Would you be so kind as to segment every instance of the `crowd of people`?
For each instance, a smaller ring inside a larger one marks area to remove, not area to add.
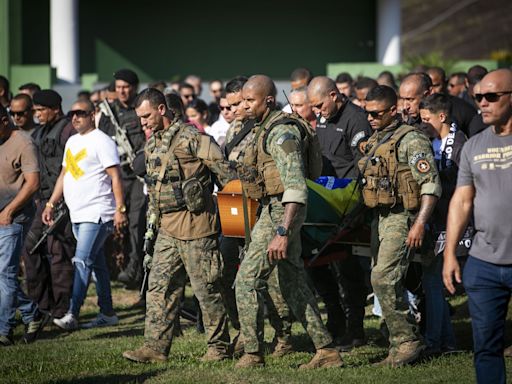
[[[512,286],[511,231],[507,218],[512,167],[512,73],[508,68],[490,71],[479,65],[447,76],[441,67],[420,67],[400,78],[398,86],[392,73],[383,71],[376,79],[341,73],[334,80],[300,67],[291,73],[289,105],[278,105],[274,80],[264,75],[210,81],[211,104],[200,99],[202,80],[194,74],[176,83],[154,82],[140,92],[138,75],[130,69],[119,69],[109,87],[91,92],[81,92],[66,115],[62,109],[62,97],[56,92],[28,82],[12,97],[7,78],[0,76],[0,346],[12,345],[17,309],[25,326],[23,341],[31,344],[50,320],[65,331],[118,324],[111,292],[111,275],[128,289],[142,289],[146,314],[143,346],[123,353],[124,358],[138,362],[166,361],[179,323],[185,285],[190,282],[207,338],[207,351],[201,361],[218,361],[237,356],[239,369],[265,365],[263,335],[265,312],[275,333],[273,356],[292,353],[291,321],[300,321],[317,352],[301,369],[343,366],[339,351],[348,352],[367,343],[363,320],[368,297],[373,292],[375,314],[379,315],[389,346],[388,355],[374,365],[397,367],[458,350],[444,289],[453,294],[462,281],[461,262],[473,329],[474,359],[478,383],[505,383],[504,356],[512,356],[512,350],[505,349],[505,320]],[[372,261],[348,251],[348,257],[324,265],[305,268],[300,231],[307,214],[308,189],[306,180],[322,176],[356,180],[371,229]],[[243,239],[222,234],[215,192],[236,178],[241,181],[243,198],[260,202],[256,224]],[[100,312],[92,322],[80,324],[79,317],[90,280],[95,282]],[[324,325],[316,298],[323,300],[328,317]],[[111,271],[115,255],[122,254],[117,270]],[[24,289],[17,280],[23,265]],[[237,334],[231,341],[230,328]]]

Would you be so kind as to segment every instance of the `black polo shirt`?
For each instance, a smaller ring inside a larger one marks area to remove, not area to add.
[[[333,117],[328,120],[322,117],[317,120],[316,131],[322,150],[324,160],[324,164],[322,172],[323,175],[331,175],[341,178],[357,178],[358,174],[357,162],[362,156],[362,145],[371,136],[372,132],[371,127],[363,110],[348,100]]]

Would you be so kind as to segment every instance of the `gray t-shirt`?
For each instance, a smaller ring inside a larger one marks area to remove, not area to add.
[[[475,189],[474,208],[475,228],[476,232],[470,251],[470,255],[490,263],[504,265],[512,263],[512,135],[499,136],[494,133],[493,128],[489,127],[479,134],[470,138],[464,146],[462,150],[458,175],[457,186],[473,185]]]

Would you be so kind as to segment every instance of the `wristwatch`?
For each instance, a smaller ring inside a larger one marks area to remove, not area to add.
[[[277,235],[285,237],[286,236],[288,236],[288,229],[281,225],[277,227],[276,231]]]
[[[116,208],[116,212],[117,211],[121,213],[125,213],[127,209],[125,205],[124,204],[119,206]]]

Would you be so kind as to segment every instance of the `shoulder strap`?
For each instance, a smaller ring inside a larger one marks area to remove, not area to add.
[[[249,120],[244,123],[242,128],[233,138],[230,142],[226,144],[225,149],[225,153],[226,157],[228,157],[232,150],[246,137],[248,133],[250,133],[253,128],[255,123],[254,120]]]
[[[273,122],[270,125],[265,131],[263,139],[263,148],[264,152],[268,155],[267,146],[267,140],[270,133],[272,129],[278,125],[293,125],[297,126],[300,132],[302,140],[306,137],[306,129],[303,125],[298,119],[294,119],[288,116],[286,116]]]
[[[360,172],[360,177],[363,177],[364,173],[371,158],[378,148],[383,144],[391,137],[392,137],[395,132],[396,134],[396,131],[390,131],[374,146],[368,154],[366,160],[362,169]]]
[[[175,147],[177,146],[178,142],[177,138],[182,129],[180,126],[172,138],[169,148],[164,157],[162,162],[157,181],[155,186],[156,200],[158,201],[160,197],[160,193],[167,166],[171,157],[173,156]]]

